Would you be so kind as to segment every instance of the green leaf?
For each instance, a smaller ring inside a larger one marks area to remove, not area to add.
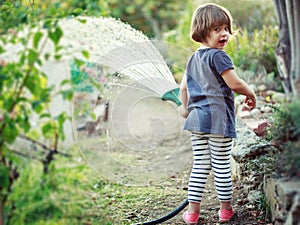
[[[29,65],[33,65],[36,61],[38,57],[38,53],[34,50],[33,49],[29,49],[28,56],[28,61]]]
[[[54,58],[57,60],[61,59],[62,55],[60,54],[56,54],[55,53]]]
[[[0,11],[2,12],[10,10],[10,6],[3,4],[4,5],[0,6]]]
[[[76,69],[76,65],[79,69],[79,67],[85,64],[85,62],[79,59],[75,58],[74,59],[74,65]]]
[[[43,36],[43,33],[41,32],[37,32],[34,36],[33,41],[33,45],[35,49],[38,49],[38,46],[40,41]]]
[[[4,123],[5,121],[6,125],[4,129],[2,135],[3,133],[4,140],[8,143],[12,143],[14,142],[16,138],[19,133],[19,132],[16,126],[15,121],[10,120],[12,119],[6,118],[5,117]]]
[[[50,122],[52,121],[48,122],[42,126],[42,132],[45,137],[49,136],[55,129],[55,125],[54,127],[53,124]]]
[[[49,37],[51,40],[55,45],[56,46],[57,46],[60,40],[63,35],[63,32],[60,27],[56,27],[54,31],[48,30],[48,33]]]
[[[61,87],[68,84],[71,84],[71,81],[68,79],[64,79],[66,80],[63,80],[60,84]]]
[[[88,51],[84,50],[83,49],[82,54],[86,59],[89,59],[90,57],[90,55]]]
[[[42,112],[44,108],[43,107],[41,103],[43,102],[39,101],[33,101],[32,104],[32,108],[35,112],[39,114],[40,113]]]
[[[0,177],[1,183],[0,187],[5,190],[6,189],[9,187],[9,176],[10,172],[8,167],[4,166],[1,162],[0,167]]]
[[[82,13],[83,11],[83,9],[81,8],[77,8],[73,10],[73,14],[78,15]]]
[[[64,90],[60,91],[60,93],[62,96],[64,100],[69,100],[70,102],[73,98],[74,93],[73,89],[68,89],[70,90]]]
[[[51,114],[49,113],[44,113],[39,116],[40,119],[45,118],[51,118]]]
[[[50,57],[50,55],[51,54],[47,53],[44,55],[45,60],[48,61]]]
[[[1,45],[0,47],[0,54],[4,53],[5,51],[3,47]]]

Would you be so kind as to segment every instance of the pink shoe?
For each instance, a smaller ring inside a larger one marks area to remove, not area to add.
[[[197,225],[198,223],[199,217],[199,213],[189,213],[187,210],[183,215],[183,219],[187,225]]]
[[[226,222],[230,221],[233,217],[234,216],[234,212],[232,208],[232,206],[230,210],[219,210],[219,221],[222,222]]]

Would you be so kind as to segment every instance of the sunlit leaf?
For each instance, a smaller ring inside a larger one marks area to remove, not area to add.
[[[59,45],[58,44],[60,40],[63,35],[63,32],[60,27],[56,27],[54,31],[49,30],[48,33],[49,37],[55,45]]]
[[[82,54],[86,59],[89,59],[90,57],[90,55],[88,51],[84,50],[83,49]]]
[[[43,33],[41,32],[37,32],[34,36],[33,41],[33,45],[35,49],[37,49],[40,41],[43,36]]]
[[[34,49],[29,49],[28,54],[28,61],[29,65],[33,65],[36,61],[38,57],[38,55],[37,51],[33,50]]]
[[[1,188],[4,189],[5,189],[9,187],[9,178],[10,172],[9,168],[5,166],[1,163],[0,166],[0,172]]]

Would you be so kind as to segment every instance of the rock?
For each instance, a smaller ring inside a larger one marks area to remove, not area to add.
[[[259,92],[263,92],[267,91],[267,86],[264,84],[262,84],[258,86],[257,89]]]
[[[259,109],[257,108],[253,108],[255,109],[251,110],[250,114],[252,114],[250,115],[256,118],[258,118],[261,113]]]
[[[237,124],[236,128],[237,132],[237,137],[234,141],[234,145],[231,154],[234,160],[239,163],[245,162],[258,156],[259,155],[274,151],[274,148],[269,142],[263,141],[251,130],[246,126],[239,120],[237,120]]]
[[[265,104],[264,99],[259,96],[257,96],[256,108],[262,109],[260,108],[264,107]]]
[[[258,123],[258,127],[253,130],[256,134],[257,136],[262,137],[266,135],[267,133],[267,128],[269,124],[270,123],[266,120],[262,120],[264,121],[259,121]]]
[[[243,95],[238,95],[237,98],[236,96],[234,100],[236,104],[241,105],[244,103],[246,97]]]
[[[260,109],[262,113],[271,113],[273,110],[273,108],[269,106],[262,106],[264,107],[260,107],[262,108]]]
[[[255,84],[251,84],[249,85],[253,90],[255,92],[259,91],[258,90],[256,85]]]
[[[235,150],[233,154],[232,155],[234,159],[235,160],[240,163],[243,162],[247,162],[247,161],[255,158],[261,155],[263,155],[267,153],[273,152],[274,150],[273,146],[269,143],[265,142],[266,143],[260,143],[256,145],[249,146],[243,147],[239,146],[235,146]]]
[[[287,98],[287,96],[283,93],[278,92],[274,92],[272,96],[273,101],[278,102],[285,102]]]
[[[250,111],[242,110],[240,111],[238,116],[242,119],[251,118],[251,112]]]
[[[264,177],[264,190],[266,198],[267,203],[270,207],[272,217],[272,221],[275,221],[275,224],[282,225],[282,224],[287,225],[300,224],[300,180],[291,180],[277,179],[270,177]]]
[[[268,90],[266,93],[267,96],[269,96],[271,102],[273,103],[278,102],[282,102],[286,101],[287,97],[284,93],[278,92],[272,90]]]
[[[285,225],[294,225],[300,224],[300,196],[299,194],[295,196],[294,201],[292,207],[287,216],[287,218],[284,224]]]
[[[244,125],[242,123],[239,119],[237,122],[237,129],[236,127],[237,133],[237,137],[234,141],[234,143],[231,155],[232,155],[233,159],[239,162],[243,160],[244,155],[247,155],[249,151],[249,146],[253,146],[254,144],[258,142],[259,139],[255,133]]]

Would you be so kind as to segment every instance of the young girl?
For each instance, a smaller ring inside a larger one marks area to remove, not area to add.
[[[226,222],[232,219],[234,212],[231,205],[232,195],[232,183],[230,165],[230,156],[232,144],[232,138],[236,138],[234,107],[234,98],[233,91],[246,96],[245,102],[251,110],[256,106],[256,96],[253,90],[242,80],[235,73],[232,61],[223,50],[233,33],[232,28],[232,19],[230,13],[224,8],[215,4],[207,4],[196,9],[193,15],[191,27],[191,38],[195,41],[201,44],[199,49],[192,55],[187,64],[186,72],[181,84],[180,91],[180,97],[182,104],[180,111],[181,115],[186,118],[184,129],[191,131],[191,141],[194,159],[193,167],[190,176],[188,188],[188,194],[189,206],[187,211],[183,215],[184,221],[188,224],[197,224],[200,212],[200,205],[207,178],[211,170],[213,170],[215,184],[217,191],[220,204],[219,217],[220,222]]]

